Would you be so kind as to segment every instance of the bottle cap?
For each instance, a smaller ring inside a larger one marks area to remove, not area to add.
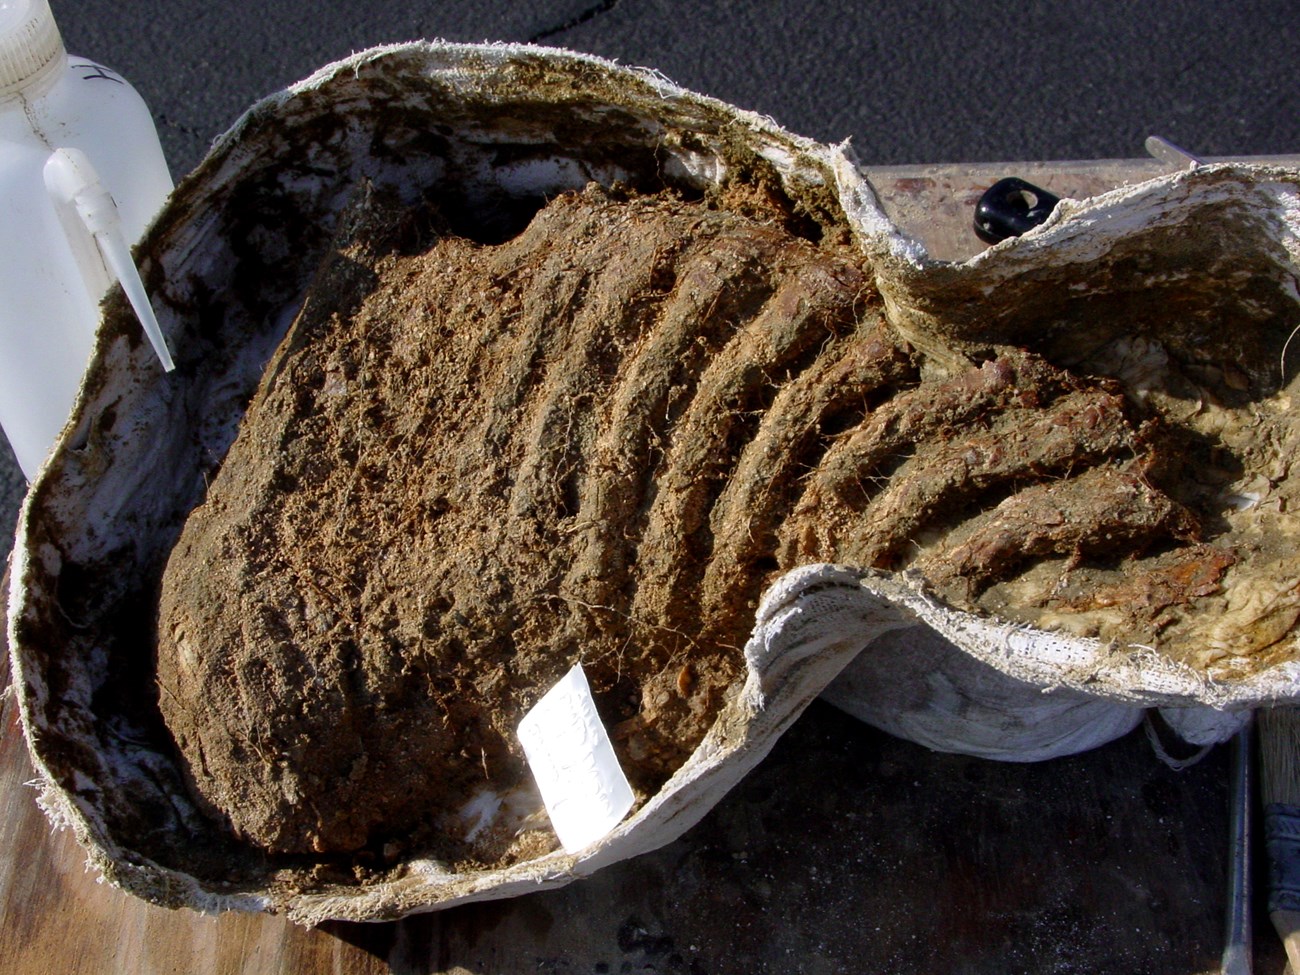
[[[0,0],[0,97],[8,96],[36,82],[59,67],[64,50],[64,45],[47,0]]]

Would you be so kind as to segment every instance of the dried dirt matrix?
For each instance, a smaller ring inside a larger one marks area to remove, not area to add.
[[[954,377],[922,383],[920,363],[884,322],[868,269],[832,232],[817,244],[791,231],[805,225],[772,194],[734,189],[720,204],[592,190],[552,200],[515,239],[490,247],[446,234],[409,254],[411,226],[376,204],[358,209],[271,365],[204,505],[193,513],[167,568],[161,605],[159,669],[163,708],[202,803],[256,845],[282,852],[384,851],[385,860],[449,839],[449,814],[487,780],[502,789],[528,776],[513,731],[525,711],[576,660],[584,664],[628,775],[642,792],[655,791],[699,742],[737,679],[757,597],[778,572],[811,560],[897,568],[915,559],[917,537],[939,538],[924,558],[935,577],[959,573],[953,595],[977,591],[1027,555],[1086,552],[1093,536],[1113,549],[1191,531],[1188,514],[1151,487],[1141,436],[1114,390],[1084,383],[1027,354],[1009,350]],[[992,509],[999,492],[1024,496],[1010,523],[968,512]],[[952,444],[951,428],[978,422],[979,432]],[[925,476],[890,478],[905,463]]]

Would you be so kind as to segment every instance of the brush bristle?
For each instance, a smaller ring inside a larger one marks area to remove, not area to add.
[[[1272,920],[1285,949],[1289,964],[1289,972],[1295,975],[1300,972],[1300,913],[1289,911],[1275,911],[1271,916]]]
[[[1260,711],[1258,715],[1259,730],[1261,795],[1264,805],[1276,803],[1300,807],[1300,709],[1288,707],[1275,707]]]

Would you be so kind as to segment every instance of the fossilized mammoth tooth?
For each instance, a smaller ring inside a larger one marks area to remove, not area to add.
[[[847,664],[829,696],[845,708],[925,743],[1020,758],[1065,753],[1125,732],[1145,707],[1246,708],[1295,693],[1289,382],[1283,349],[1296,315],[1293,173],[1213,167],[1063,207],[1047,226],[963,265],[937,264],[888,225],[845,151],[793,137],[769,122],[594,59],[523,48],[411,45],[360,54],[253,108],[179,189],[142,248],[141,261],[180,368],[160,376],[122,307],[110,306],[77,415],[23,508],[9,627],[24,721],[52,816],[71,825],[109,879],[159,902],[286,911],[298,919],[377,918],[561,883],[673,839],[705,812]],[[527,706],[580,659],[642,802],[614,834],[575,857],[553,851],[511,732]]]

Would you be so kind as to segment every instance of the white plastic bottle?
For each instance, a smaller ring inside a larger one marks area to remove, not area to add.
[[[0,0],[0,421],[25,475],[32,479],[66,421],[93,346],[101,300],[110,282],[119,276],[121,247],[109,246],[119,234],[125,247],[137,242],[173,187],[149,110],[139,95],[121,76],[97,63],[67,54],[46,0]],[[139,310],[147,328],[153,320],[147,305]]]

